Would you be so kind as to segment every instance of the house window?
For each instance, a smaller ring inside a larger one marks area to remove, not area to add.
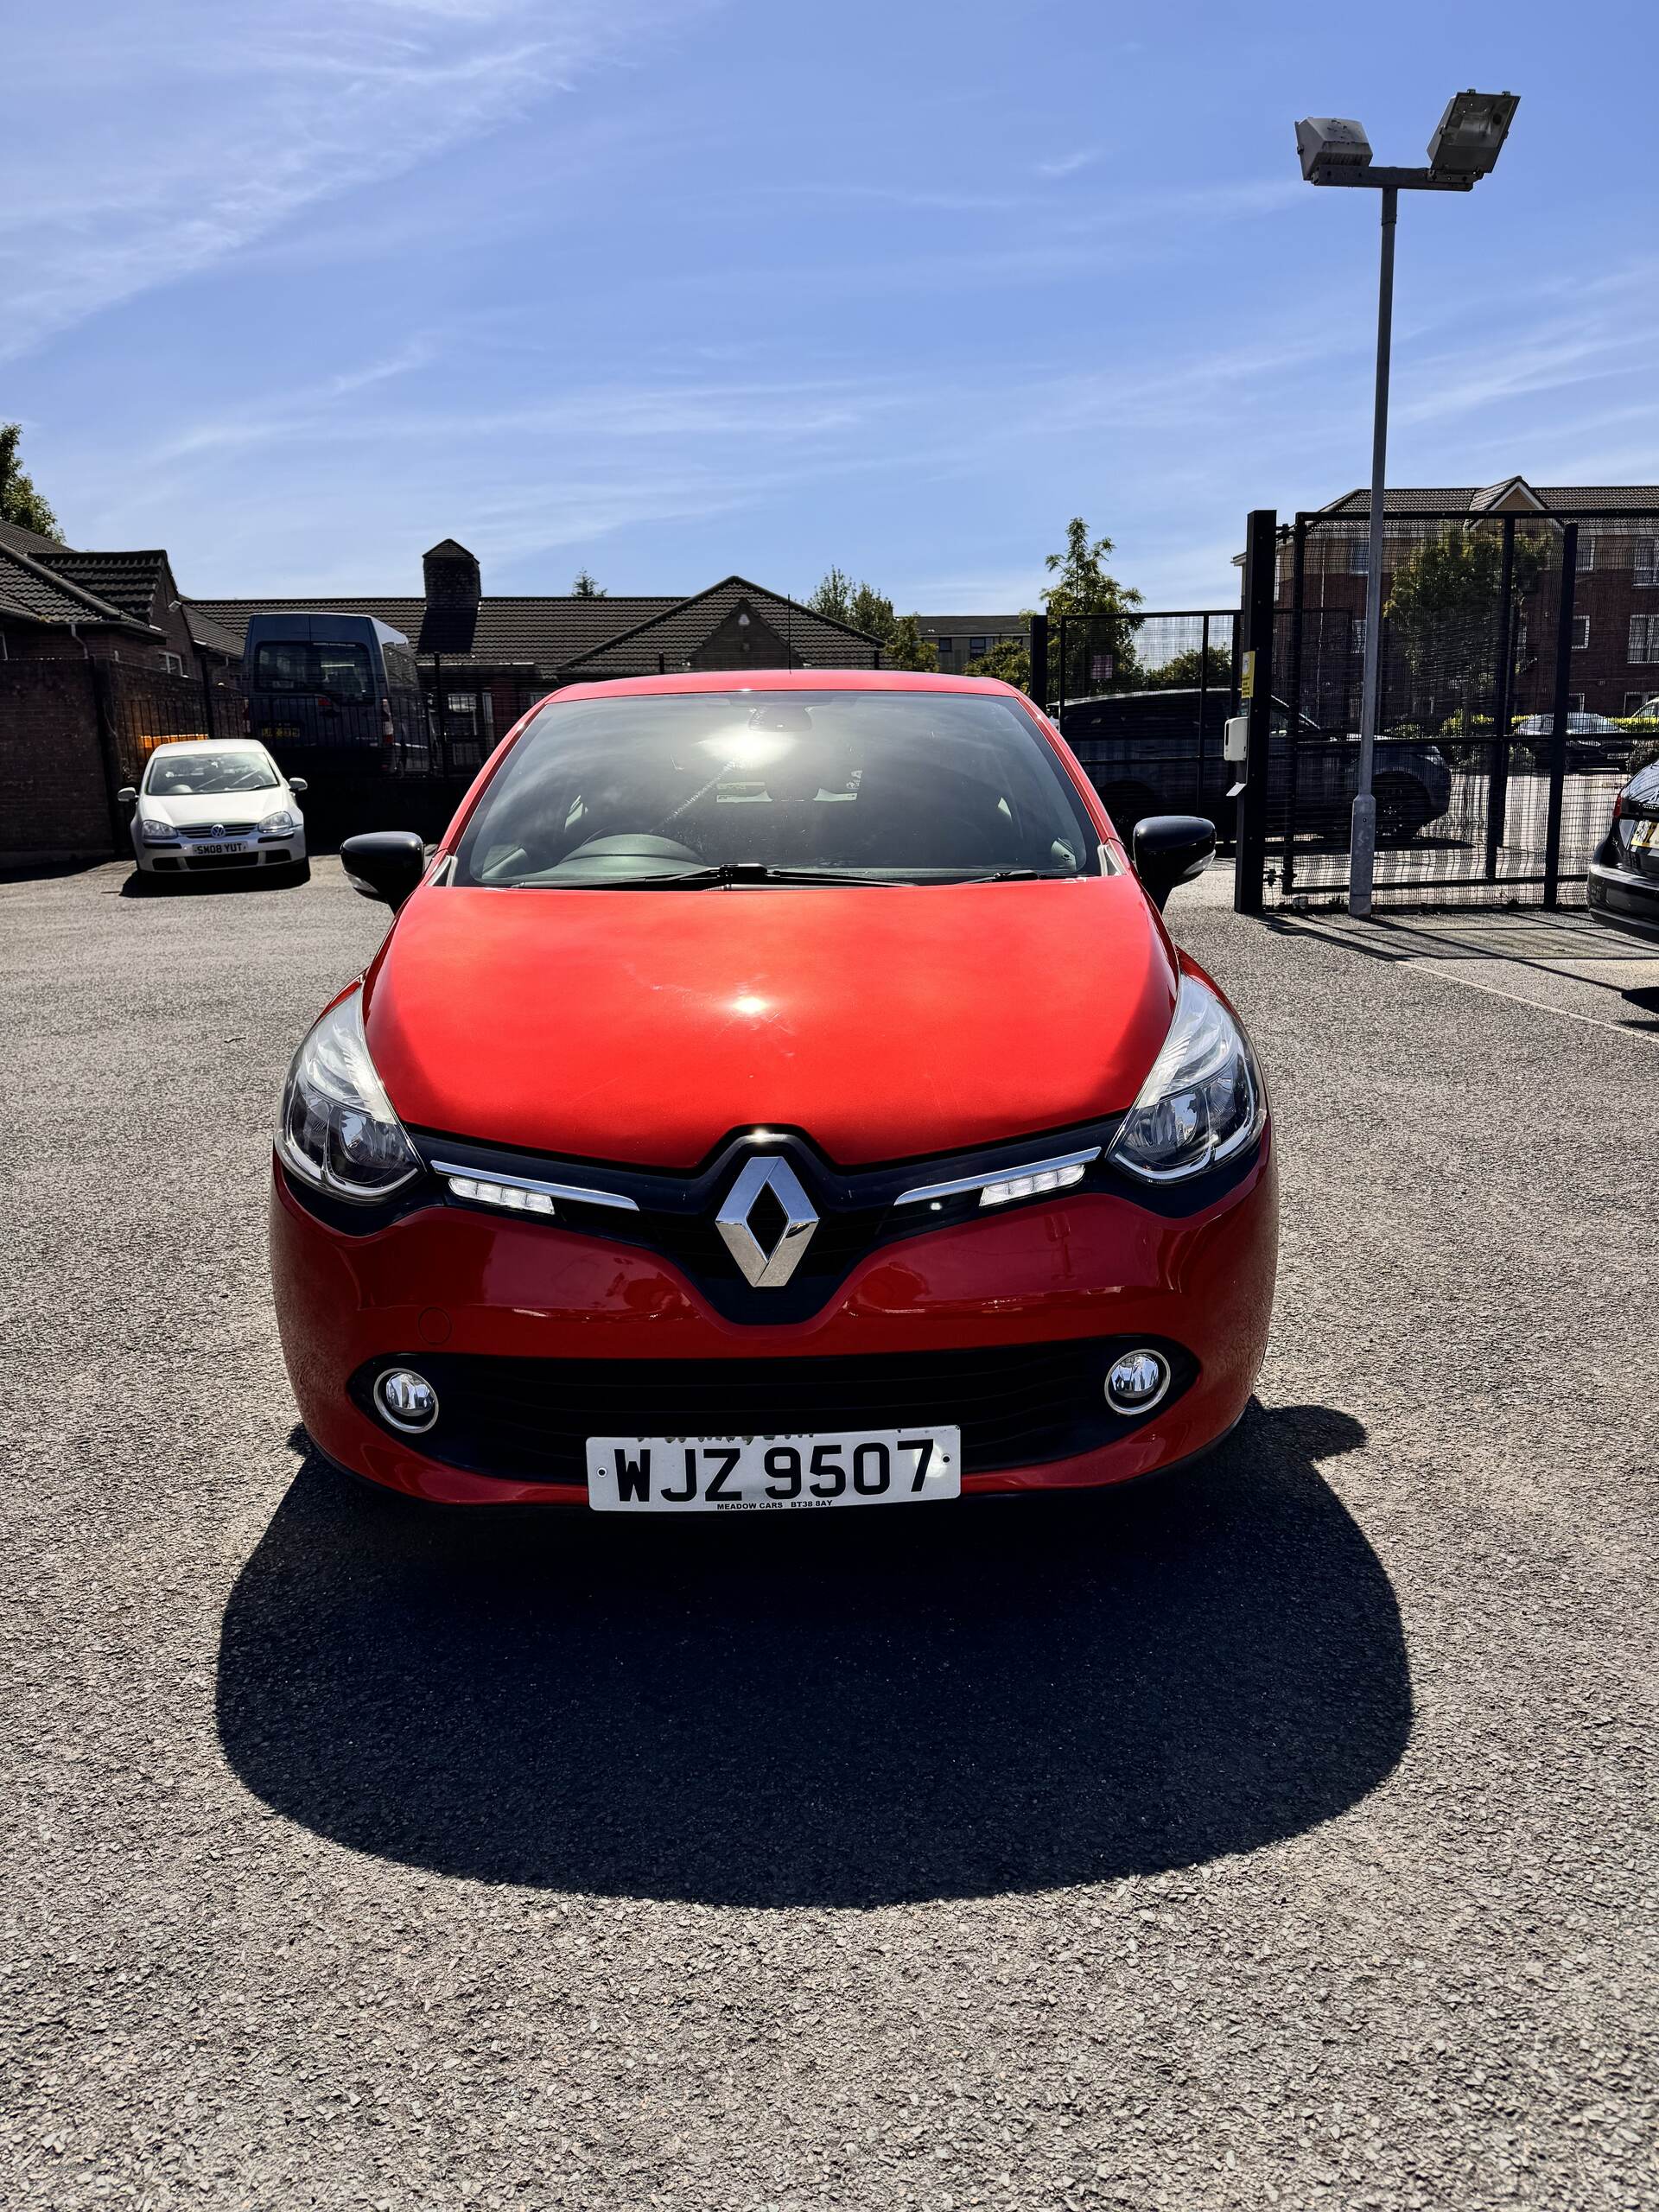
[[[1659,586],[1659,537],[1637,538],[1634,543],[1633,581],[1637,586]]]
[[[936,639],[937,651],[941,658],[953,655],[955,648],[955,641],[953,638],[941,636]]]
[[[1363,655],[1365,650],[1367,620],[1363,615],[1351,618],[1351,652],[1357,655]]]
[[[1349,541],[1349,573],[1358,575],[1368,575],[1370,566],[1370,535],[1363,537],[1356,537]]]
[[[1659,663],[1659,615],[1637,614],[1630,618],[1628,658],[1632,664]]]
[[[185,672],[181,657],[173,652],[164,652],[161,656],[163,669],[166,672],[181,677]]]
[[[1578,543],[1576,562],[1577,573],[1581,575],[1595,571],[1597,540],[1595,535],[1580,535]]]
[[[1645,708],[1649,717],[1659,720],[1659,695],[1647,690],[1628,690],[1624,694],[1623,714],[1628,717],[1642,715]]]
[[[968,648],[969,658],[978,658],[985,654],[988,648],[989,641],[987,637],[982,635],[969,637]]]
[[[1590,639],[1590,620],[1587,615],[1579,616],[1573,617],[1573,651],[1588,649]]]
[[[1569,713],[1584,713],[1586,695],[1582,693],[1568,693],[1567,697],[1567,706]]]

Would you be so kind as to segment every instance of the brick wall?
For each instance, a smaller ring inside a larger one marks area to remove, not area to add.
[[[115,850],[92,669],[84,659],[0,661],[0,865],[25,865],[33,861],[110,856]]]

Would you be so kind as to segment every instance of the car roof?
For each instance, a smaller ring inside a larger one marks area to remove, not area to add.
[[[830,669],[697,671],[571,684],[556,689],[549,697],[563,701],[614,696],[768,691],[912,691],[1000,696],[1033,704],[1017,688],[995,679],[899,671]]]
[[[200,739],[164,741],[150,747],[150,757],[162,753],[208,752],[244,751],[265,753],[266,748],[261,741],[250,737],[237,737],[222,739],[204,737]]]

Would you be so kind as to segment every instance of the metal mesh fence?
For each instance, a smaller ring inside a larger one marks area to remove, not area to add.
[[[1590,857],[1607,830],[1617,791],[1659,735],[1659,515],[1586,514],[1570,532],[1558,519],[1536,514],[1474,517],[1460,512],[1388,518],[1384,543],[1382,691],[1373,778],[1378,811],[1376,898],[1469,903],[1580,898]],[[1269,857],[1281,895],[1340,893],[1348,885],[1349,813],[1357,785],[1369,524],[1365,515],[1301,517],[1281,550],[1274,656],[1276,712],[1269,781]],[[1558,699],[1567,706],[1560,743],[1554,732]]]
[[[1224,724],[1236,705],[1236,612],[1214,609],[1069,615],[1054,621],[1049,632],[1049,696],[1065,737],[1124,834],[1147,813],[1196,811],[1228,826],[1233,815],[1228,794],[1235,773],[1223,757]]]

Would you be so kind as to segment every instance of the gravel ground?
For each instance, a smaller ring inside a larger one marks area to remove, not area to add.
[[[295,1431],[264,1277],[264,1131],[291,1042],[381,926],[326,860],[308,887],[130,899],[122,868],[0,887],[0,1004],[8,1045],[3,1357],[4,1998],[0,1999],[0,2199],[7,2207],[784,2208],[1656,2206],[1653,1716],[1652,1153],[1657,1061],[1649,1036],[1617,1034],[1195,901],[1176,925],[1244,1007],[1276,1088],[1287,1213],[1276,1329],[1256,1410],[1204,1472],[1127,1496],[933,1514],[652,1527],[423,1516],[332,1478]]]

